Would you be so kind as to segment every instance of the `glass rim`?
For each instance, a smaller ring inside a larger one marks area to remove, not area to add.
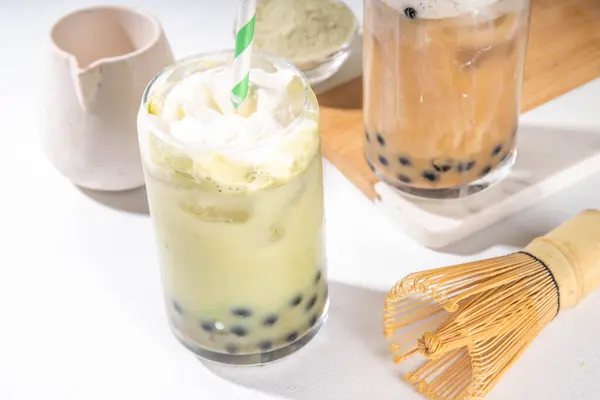
[[[249,145],[195,145],[187,143],[160,129],[154,124],[147,123],[144,128],[165,143],[182,150],[221,150],[225,149],[232,150],[249,150],[259,148],[267,144],[276,137],[281,138],[293,132],[305,116],[310,107],[310,95],[311,87],[306,77],[298,67],[284,58],[258,51],[253,51],[252,58],[258,58],[269,62],[276,66],[289,69],[301,80],[304,94],[302,110],[291,122],[276,133]],[[146,122],[151,115],[148,110],[150,95],[155,87],[166,80],[174,73],[184,66],[191,65],[195,62],[210,61],[222,61],[219,66],[226,65],[234,56],[234,50],[215,51],[191,54],[160,70],[149,82],[143,92],[139,114]],[[184,76],[188,77],[192,74]]]

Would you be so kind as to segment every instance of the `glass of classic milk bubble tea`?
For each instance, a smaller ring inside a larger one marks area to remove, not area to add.
[[[364,103],[366,134],[366,156],[371,168],[379,177],[404,193],[425,198],[450,198],[459,197],[483,190],[507,175],[515,159],[515,136],[520,108],[521,87],[530,13],[530,0],[365,0],[364,47]]]
[[[254,54],[250,74],[250,92],[244,104],[236,111],[230,102],[232,52],[189,57],[164,70],[150,83],[144,95],[138,119],[140,144],[169,320],[173,332],[186,347],[202,358],[229,364],[261,364],[284,357],[307,343],[315,334],[324,320],[328,304],[323,237],[324,231],[322,165],[318,129],[319,111],[316,98],[304,77],[295,67],[277,58]]]

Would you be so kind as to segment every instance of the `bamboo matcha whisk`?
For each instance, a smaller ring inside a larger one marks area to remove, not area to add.
[[[419,353],[427,360],[404,378],[430,399],[483,399],[535,338],[558,313],[575,306],[586,296],[600,286],[600,210],[587,210],[544,236],[534,240],[521,252],[501,257],[415,273],[408,275],[391,289],[385,303],[383,326],[385,336],[392,341],[390,346],[395,362],[401,362]]]

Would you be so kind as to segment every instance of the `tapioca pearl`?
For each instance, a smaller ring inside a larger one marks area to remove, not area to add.
[[[309,329],[315,325],[318,318],[316,315],[312,315],[314,316],[311,316],[308,322]]]
[[[422,172],[422,177],[426,180],[430,182],[437,182],[439,179],[439,174],[435,171],[427,170]]]
[[[279,319],[277,315],[268,315],[263,321],[263,326],[267,327],[271,327],[277,323]]]
[[[316,303],[317,297],[317,295],[313,295],[306,304],[305,308],[308,313],[312,308],[313,308]]]
[[[270,350],[273,346],[273,342],[269,340],[264,340],[258,343],[259,350],[266,351]]]
[[[384,166],[387,166],[389,163],[386,157],[381,155],[378,158],[379,162]]]
[[[492,169],[492,167],[491,166],[487,166],[483,168],[480,173],[480,177],[481,175],[482,177],[488,174]]]
[[[183,314],[183,310],[180,304],[175,300],[172,301],[172,306],[174,310],[177,314],[181,315]]]
[[[408,184],[412,182],[412,179],[406,175],[402,174],[398,174],[397,177],[398,181]]]
[[[503,148],[504,147],[500,144],[496,146],[495,146],[493,150],[492,151],[492,155],[495,156],[499,155]]]
[[[398,159],[398,163],[403,166],[408,167],[412,166],[412,164],[411,160],[407,157],[403,156],[399,156]]]
[[[317,284],[321,281],[322,277],[322,272],[323,271],[319,270],[316,275],[314,281],[315,284]]]
[[[302,302],[303,298],[303,296],[301,295],[297,295],[289,303],[291,308],[298,306]]]
[[[242,326],[237,325],[232,327],[231,327],[230,331],[236,336],[239,337],[244,337],[248,335],[248,329]]]
[[[408,6],[410,7],[405,7],[403,11],[406,18],[411,19],[416,19],[417,17],[417,11],[415,8]]]
[[[234,344],[227,344],[225,347],[226,352],[230,354],[237,354],[239,351],[239,347]]]
[[[236,308],[232,310],[232,314],[237,317],[240,318],[246,318],[251,317],[253,313],[251,309],[247,308],[239,307],[241,308]]]
[[[474,162],[476,161],[470,161],[462,163],[461,163],[457,165],[457,171],[460,173],[467,172],[473,169],[476,163]]]
[[[386,143],[384,138],[381,134],[377,134],[376,137],[378,142],[381,146],[385,146]]]
[[[294,332],[289,333],[286,337],[286,341],[289,342],[294,342],[298,337],[298,333],[294,331]]]
[[[433,167],[436,171],[441,173],[445,173],[451,170],[453,166],[453,162],[451,160],[441,161],[436,160],[436,161],[431,162]]]
[[[211,321],[201,321],[200,324],[201,329],[208,333],[212,333],[215,329],[215,323]]]

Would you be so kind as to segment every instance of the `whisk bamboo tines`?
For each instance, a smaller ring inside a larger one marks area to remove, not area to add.
[[[416,354],[423,356],[427,361],[404,378],[430,399],[482,399],[493,387],[550,321],[561,311],[573,307],[600,285],[600,210],[587,210],[546,235],[531,242],[523,251],[501,257],[410,274],[395,285],[390,291],[385,303],[383,326],[385,336],[392,341],[390,346],[395,362],[401,362]]]

